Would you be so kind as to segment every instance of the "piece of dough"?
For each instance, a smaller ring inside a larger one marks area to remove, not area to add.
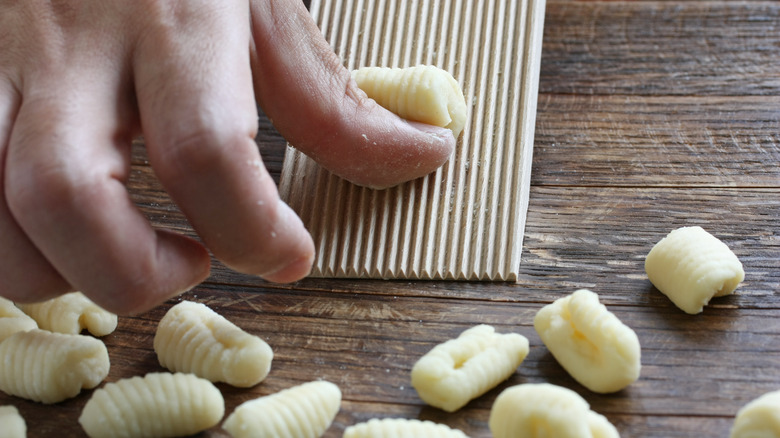
[[[341,391],[335,384],[325,381],[314,381],[283,390],[278,393],[248,401],[238,406],[223,424],[223,428],[234,438],[319,438],[327,430],[338,412],[341,404]]]
[[[645,270],[649,279],[657,289],[667,296],[677,307],[689,314],[699,314],[711,298],[731,294],[744,279],[745,274],[741,263],[727,245],[699,226],[677,228],[671,232],[651,249],[645,260]]]
[[[11,405],[7,405],[5,406],[0,406],[0,438],[25,438],[27,433],[26,422],[15,407]]]
[[[255,385],[264,379],[270,371],[273,354],[272,349],[263,340],[244,331],[203,304],[189,301],[183,301],[170,309],[159,323],[154,340],[154,349],[162,366],[174,372],[193,373],[214,382],[225,382],[236,387],[249,387]]]
[[[189,374],[163,372],[123,379],[107,384],[103,388],[96,390],[84,407],[78,421],[90,438],[124,438],[171,437],[192,435],[217,425],[224,415],[224,400],[219,390],[208,380]]]
[[[534,326],[541,339],[559,363],[577,381],[594,392],[607,393],[619,391],[638,379],[641,368],[641,347],[636,333],[622,322],[600,302],[596,294],[586,289],[581,289],[542,308],[535,316]]]
[[[2,361],[0,368],[0,390],[8,394],[44,403],[56,403],[78,395],[82,389],[90,389],[96,387],[108,374],[110,366],[108,352],[103,342],[90,336],[55,333],[36,329],[17,333],[0,342],[0,357]]]
[[[465,126],[467,115],[467,108],[464,96],[458,83],[449,72],[430,65],[419,65],[405,68],[364,67],[352,72],[352,76],[363,91],[378,104],[405,119],[443,127],[451,129],[456,140]]]
[[[40,303],[28,304],[17,304],[18,307],[35,320],[41,329],[66,334],[79,334],[85,329],[95,336],[104,336],[113,332],[117,328],[118,320],[116,315],[101,308],[80,292],[72,292]]]
[[[736,415],[734,423],[730,433],[730,438],[776,438],[780,437],[780,391],[775,391],[764,394],[753,400],[741,408]]]
[[[489,420],[489,426],[494,438],[620,438],[617,430],[605,417],[591,410],[587,402],[575,392],[569,389],[546,383],[540,384],[522,384],[505,389],[496,399],[491,409]]]
[[[498,334],[490,325],[478,325],[463,332],[456,338],[438,345],[418,360],[411,371],[411,381],[418,394],[426,403],[452,413],[461,408],[471,400],[483,394],[508,378],[517,368],[529,352],[529,343],[525,337],[516,333]]]
[[[26,331],[38,328],[36,321],[27,315],[10,300],[0,297],[0,342],[15,333],[21,331]]]
[[[415,419],[391,418],[379,419],[375,418],[366,422],[347,427],[344,432],[343,438],[469,438],[462,431],[429,421],[423,421]]]

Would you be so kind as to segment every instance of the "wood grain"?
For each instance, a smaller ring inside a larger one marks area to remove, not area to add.
[[[267,381],[243,391],[221,385],[229,413],[239,402],[316,378],[333,379],[344,391],[343,407],[326,437],[339,437],[346,426],[375,417],[392,416],[429,419],[459,428],[473,437],[489,437],[487,421],[491,404],[501,389],[521,382],[550,382],[572,388],[616,425],[623,438],[727,436],[735,413],[744,403],[768,391],[780,389],[780,297],[780,183],[778,147],[778,3],[768,2],[706,1],[581,2],[553,0],[547,6],[530,202],[517,284],[438,281],[404,281],[309,279],[290,285],[276,285],[230,271],[215,261],[210,279],[183,297],[205,302],[246,329],[265,338],[277,355]],[[541,306],[580,287],[591,287],[626,324],[635,329],[642,345],[643,372],[638,382],[615,395],[595,395],[576,384],[554,361],[532,329],[532,317]],[[410,366],[427,349],[477,323],[494,323],[500,331],[515,331],[528,337],[532,348],[528,357],[509,380],[453,415],[423,405],[409,385]],[[728,244],[743,262],[747,278],[734,295],[717,299],[698,316],[685,315],[649,284],[643,270],[644,257],[652,245],[674,227],[698,223]],[[120,318],[119,330],[105,339],[113,362],[108,381],[159,370],[151,343],[157,322],[176,299],[143,315]],[[139,207],[155,225],[197,236],[161,189],[140,142],[134,148],[130,188]],[[76,421],[90,391],[72,400],[49,407],[0,394],[0,404],[15,404],[26,418],[31,436],[84,436]],[[275,178],[279,176],[285,143],[262,116],[258,145]],[[201,436],[227,436],[216,427]]]

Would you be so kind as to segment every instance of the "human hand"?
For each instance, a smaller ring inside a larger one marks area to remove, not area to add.
[[[295,214],[278,197],[277,189],[262,162],[254,139],[257,129],[256,99],[277,128],[292,144],[337,174],[362,185],[385,187],[427,174],[445,162],[455,145],[449,130],[405,122],[374,104],[360,92],[298,0],[231,0],[226,2],[158,0],[0,0],[0,240],[0,295],[19,302],[38,301],[79,289],[101,306],[118,314],[143,311],[203,281],[208,276],[210,261],[207,248],[230,268],[277,282],[296,281],[309,273],[314,253],[312,240]],[[140,134],[144,136],[150,162],[161,183],[198,233],[202,243],[164,230],[155,230],[133,204],[124,186],[129,174],[131,140]]]

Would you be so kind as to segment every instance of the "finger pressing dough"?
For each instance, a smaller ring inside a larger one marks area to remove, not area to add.
[[[594,392],[607,393],[619,391],[638,379],[641,367],[641,351],[638,337],[634,331],[623,323],[599,301],[596,294],[586,289],[581,289],[542,308],[535,317],[534,326],[541,339],[562,367],[577,381]]]
[[[657,289],[667,296],[677,307],[689,314],[699,314],[711,298],[731,294],[744,279],[745,274],[741,263],[727,245],[700,227],[695,226],[680,228],[672,231],[652,248],[645,260],[645,269],[649,279]]]
[[[613,425],[603,416],[590,410],[588,403],[573,390],[543,382],[542,384],[521,384],[506,389],[496,399],[491,409],[489,420],[489,426],[494,438],[619,438],[619,434]]]
[[[116,315],[101,308],[80,292],[72,292],[40,303],[28,304],[17,304],[25,313],[35,319],[40,329],[67,334],[79,334],[85,329],[95,336],[104,336],[113,332],[117,328],[118,320]]]
[[[405,119],[443,127],[451,129],[456,140],[465,125],[467,114],[467,108],[464,96],[458,83],[450,73],[437,67],[428,64],[405,68],[364,67],[352,72],[352,76],[363,91],[378,104]]]
[[[270,371],[273,354],[272,349],[263,340],[244,331],[203,304],[189,301],[183,301],[170,309],[159,323],[154,340],[154,349],[161,365],[175,372],[193,373],[214,382],[225,382],[236,387],[250,387],[262,381]]]
[[[96,390],[84,407],[78,421],[90,438],[118,438],[171,437],[192,435],[217,425],[224,415],[224,400],[219,390],[209,381],[190,374],[177,373],[173,374],[163,372],[123,379],[107,384],[103,388]]]
[[[322,436],[334,419],[340,408],[341,402],[341,391],[335,384],[325,381],[313,381],[287,389],[271,395],[248,401],[238,406],[223,424],[223,428],[228,431],[233,438],[316,438]]]
[[[103,342],[90,336],[63,334],[34,329],[30,331],[17,332],[0,343],[0,357],[2,361],[0,368],[0,390],[8,394],[44,403],[56,403],[78,395],[82,389],[90,389],[96,387],[108,375],[110,364],[107,350]]]
[[[18,331],[26,331],[38,328],[36,321],[27,315],[10,300],[0,297],[0,342]]]
[[[479,325],[465,331],[457,338],[438,345],[418,360],[411,371],[411,381],[418,394],[426,403],[452,413],[461,408],[471,400],[483,394],[508,378],[517,368],[529,352],[529,343],[525,337],[516,333],[498,334],[490,325]]]

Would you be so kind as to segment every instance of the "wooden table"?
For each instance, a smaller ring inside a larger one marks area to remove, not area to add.
[[[518,284],[390,281],[306,280],[293,285],[275,285],[229,271],[216,262],[211,278],[182,298],[203,301],[245,329],[266,339],[276,352],[272,372],[263,383],[246,391],[223,386],[228,414],[240,402],[314,379],[326,379],[339,385],[343,393],[342,409],[326,436],[338,437],[346,426],[375,417],[396,416],[434,420],[459,428],[472,437],[489,437],[487,422],[490,406],[501,389],[524,382],[548,382],[574,389],[619,429],[622,437],[726,437],[738,408],[755,397],[780,388],[780,72],[780,3],[767,2],[706,1],[586,2],[550,0],[547,5],[530,203]],[[533,329],[532,319],[540,307],[579,288],[591,288],[620,319],[637,331],[642,347],[642,377],[627,389],[612,395],[595,395],[573,381],[548,352]],[[530,339],[531,353],[509,380],[452,415],[424,405],[410,384],[409,373],[414,362],[431,347],[478,323],[494,324],[500,332],[519,332]],[[650,247],[675,227],[699,224],[728,244],[742,261],[747,276],[735,295],[714,300],[701,315],[687,316],[650,285],[644,273],[643,262]],[[105,338],[113,363],[107,382],[160,369],[151,346],[156,323],[174,301],[136,318],[121,318],[117,332]],[[84,436],[76,420],[91,390],[66,403],[45,406],[0,395],[0,404],[15,404],[27,420],[30,436]],[[194,234],[157,184],[140,146],[135,148],[132,188],[139,206],[156,225]],[[278,176],[285,144],[265,118],[258,141],[269,169]],[[203,436],[224,436],[226,432],[215,428]]]

